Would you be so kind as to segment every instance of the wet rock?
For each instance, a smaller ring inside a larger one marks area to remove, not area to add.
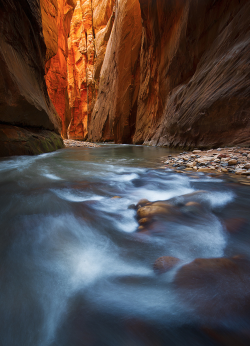
[[[243,169],[236,169],[235,172],[237,175],[240,175],[244,173],[245,172],[247,171]]]
[[[177,265],[180,261],[180,259],[175,257],[167,256],[162,256],[155,261],[153,267],[155,272],[159,274],[160,274],[164,273],[170,270]]]
[[[141,219],[137,222],[141,225],[148,223],[150,220],[149,218],[143,218]]]
[[[200,168],[199,167],[198,172],[208,173],[212,171],[210,170],[213,168]]]
[[[200,316],[209,321],[227,320],[233,318],[237,318],[241,315],[249,314],[250,305],[250,278],[249,274],[250,268],[250,262],[246,259],[240,257],[238,258],[219,258],[203,259],[205,258],[196,259],[192,262],[180,268],[175,277],[174,282],[181,298],[185,303],[196,310]]]
[[[141,199],[136,206],[138,208],[142,207],[148,204],[150,204],[149,200],[145,199]]]
[[[47,130],[27,128],[25,129],[20,127],[1,124],[0,127],[0,157],[16,155],[36,155],[48,152],[54,151],[63,147],[63,142],[61,136],[52,131],[47,131]]]
[[[169,215],[173,214],[173,207],[174,206],[165,204],[166,205],[159,205],[151,204],[153,205],[141,207],[137,210],[137,214],[139,218],[150,218],[157,215]]]
[[[224,223],[226,230],[230,233],[236,233],[241,231],[247,224],[247,220],[244,218],[232,218],[225,220]]]
[[[202,205],[200,203],[193,201],[189,201],[191,202],[187,202],[185,205],[185,211],[187,212],[196,213],[201,211],[202,209]]]

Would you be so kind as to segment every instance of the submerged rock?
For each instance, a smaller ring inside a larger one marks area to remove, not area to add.
[[[250,262],[239,255],[232,258],[209,258],[211,259],[202,258],[196,259],[192,262],[181,267],[178,271],[175,277],[174,282],[180,297],[187,306],[195,309],[200,316],[212,322],[224,319],[238,318],[242,314],[249,314],[250,308]]]
[[[153,267],[155,272],[160,274],[164,273],[168,271],[178,264],[180,261],[180,259],[175,257],[167,256],[163,256],[159,258],[154,262],[154,263]]]

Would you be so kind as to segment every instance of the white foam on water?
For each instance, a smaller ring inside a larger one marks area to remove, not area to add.
[[[110,177],[106,177],[110,179],[112,179],[112,181],[125,182],[129,182],[135,179],[139,179],[139,175],[135,173],[130,173],[132,174],[115,175],[111,174],[113,175]]]
[[[77,193],[73,193],[72,190],[66,189],[51,189],[49,190],[56,194],[59,198],[69,201],[74,202],[82,202],[90,200],[94,200],[98,201],[104,199],[104,197],[102,196],[87,194],[84,192],[77,191]]]
[[[214,208],[218,207],[222,207],[233,201],[235,196],[233,192],[229,191],[230,192],[207,192],[203,194],[202,193],[201,200],[208,201],[211,207]]]
[[[43,176],[52,180],[61,180],[63,179],[53,174],[48,173],[44,173],[46,174],[43,174]]]
[[[167,200],[181,195],[190,193],[194,191],[194,189],[187,187],[179,187],[178,185],[172,184],[172,189],[168,191],[156,190],[152,190],[144,188],[139,188],[136,190],[134,195],[137,197],[137,200],[144,198],[148,199],[150,201]]]

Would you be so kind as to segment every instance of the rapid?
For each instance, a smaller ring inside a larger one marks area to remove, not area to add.
[[[34,157],[25,156],[0,159],[0,345],[9,346],[114,346],[216,345],[220,344],[214,334],[221,336],[219,330],[244,339],[249,325],[248,315],[243,314],[233,320],[208,316],[192,304],[193,300],[209,300],[211,296],[196,296],[197,290],[193,291],[192,298],[176,288],[174,278],[180,268],[198,258],[215,258],[241,256],[248,259],[250,254],[249,212],[250,188],[230,181],[224,176],[195,173],[179,174],[162,166],[162,162],[171,153],[169,149],[127,145],[104,145],[98,148],[70,148]],[[152,202],[168,200],[180,209],[178,216],[156,222],[148,232],[139,232],[136,211],[131,205],[136,205],[143,198]],[[180,259],[179,265],[159,276],[154,270],[153,264],[160,256],[172,256]],[[201,213],[181,205],[187,195],[204,206]],[[245,287],[247,291],[250,286],[248,277],[243,277]]]

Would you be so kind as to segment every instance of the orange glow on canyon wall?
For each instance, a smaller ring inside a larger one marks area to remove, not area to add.
[[[49,95],[62,121],[62,136],[66,138],[82,140],[87,138],[88,134],[88,123],[96,98],[98,90],[100,72],[105,54],[106,48],[114,20],[114,10],[115,0],[41,0],[41,5],[43,24],[43,32],[47,48],[46,61],[46,82]]]

